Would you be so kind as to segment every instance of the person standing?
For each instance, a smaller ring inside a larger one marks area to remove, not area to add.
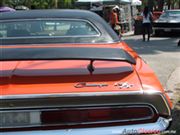
[[[120,23],[118,19],[118,16],[116,8],[113,8],[111,14],[110,18],[110,22],[111,26],[113,29],[117,34],[118,35],[120,35],[120,24],[119,26]]]
[[[114,7],[116,10],[118,20],[119,24],[118,22],[119,28],[119,35],[122,36],[121,32],[122,34],[122,30],[121,17],[121,12],[119,7],[117,6]]]
[[[141,15],[143,19],[142,22],[143,20],[142,24],[143,23],[142,25],[143,29],[143,41],[147,40],[146,39],[145,35],[146,37],[146,31],[148,35],[148,37],[147,41],[150,41],[150,36],[151,24],[153,16],[151,12],[150,12],[148,7],[146,6],[144,9],[143,13]]]

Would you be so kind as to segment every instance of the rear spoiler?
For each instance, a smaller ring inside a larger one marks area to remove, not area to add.
[[[56,47],[48,48],[50,47],[39,48],[37,45],[36,47],[28,48],[30,47],[24,48],[19,47],[17,48],[1,48],[0,55],[0,61],[15,61],[34,60],[90,60],[91,62],[96,60],[105,61],[123,61],[127,62],[131,64],[136,64],[136,62],[134,58],[124,50],[119,48],[98,48],[78,47]]]

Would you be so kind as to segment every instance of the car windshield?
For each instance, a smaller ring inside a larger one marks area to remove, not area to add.
[[[167,11],[163,13],[160,17],[160,19],[167,19],[169,17],[173,18],[177,18],[178,17],[179,19],[180,15],[180,11]]]
[[[170,17],[173,16],[171,17],[175,16],[179,16],[180,18],[180,11],[172,11],[168,12],[168,14]]]
[[[164,13],[161,15],[161,18],[172,17],[180,17],[180,11],[168,11]]]
[[[78,20],[68,19],[70,20],[62,19],[37,19],[35,20],[30,20],[6,21],[0,22],[0,39],[4,41],[5,40],[14,40],[13,43],[19,43],[21,39],[22,40],[26,40],[32,41],[33,38],[34,43],[39,43],[39,39],[43,39],[42,43],[48,43],[48,41],[51,41],[57,43],[90,43],[107,42],[113,40],[109,37],[104,37],[102,36],[100,31],[99,30],[95,25],[88,21],[84,20]]]

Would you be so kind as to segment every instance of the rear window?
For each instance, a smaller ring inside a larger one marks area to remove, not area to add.
[[[48,18],[44,19],[29,19],[9,20],[5,21],[5,20],[1,21],[0,19],[0,44],[4,45],[9,44],[7,45],[20,44],[40,44],[59,43],[110,43],[114,42],[114,41],[110,34],[102,27],[98,27],[97,28],[96,23],[81,19],[64,19]]]
[[[22,38],[27,37],[25,38],[30,38],[37,37],[35,38],[42,37],[46,38],[61,37],[68,37],[66,36],[75,37],[79,37],[96,36],[100,36],[100,32],[98,30],[94,25],[89,22],[80,20],[36,20],[22,20],[24,21],[20,21],[2,22],[0,24],[0,37],[3,38]]]

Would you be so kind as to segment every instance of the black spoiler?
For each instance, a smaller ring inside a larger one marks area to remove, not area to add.
[[[131,64],[136,64],[136,62],[132,56],[122,49],[112,48],[95,48],[75,47],[64,47],[40,48],[36,46],[35,48],[1,48],[0,55],[0,61],[15,61],[34,60],[88,60],[93,61],[97,60],[106,61],[123,61],[127,62]]]

